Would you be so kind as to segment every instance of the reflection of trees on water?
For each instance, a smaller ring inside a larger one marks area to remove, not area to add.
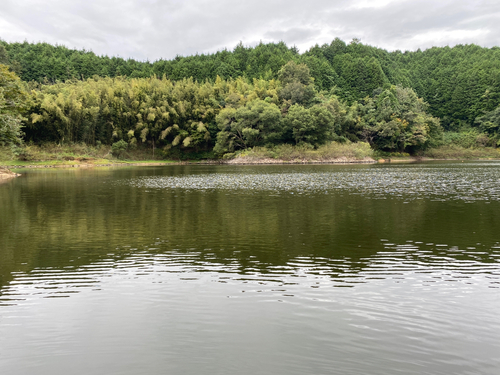
[[[128,170],[62,171],[34,174],[28,179],[0,187],[0,285],[5,286],[14,279],[13,272],[29,273],[33,270],[51,268],[73,272],[80,267],[106,261],[119,262],[144,251],[148,254],[189,254],[190,261],[200,265],[222,265],[218,272],[235,272],[241,275],[256,274],[276,274],[276,270],[283,266],[284,273],[300,269],[305,272],[327,275],[332,278],[344,278],[364,272],[385,251],[398,251],[397,245],[392,246],[380,240],[385,239],[402,246],[409,240],[424,242],[406,250],[406,262],[414,261],[431,266],[445,251],[447,259],[458,261],[470,258],[470,252],[450,250],[454,246],[464,250],[474,245],[487,253],[474,255],[476,263],[495,263],[497,258],[489,256],[492,246],[499,241],[498,232],[499,225],[498,202],[466,204],[462,202],[434,202],[423,200],[406,203],[397,199],[379,200],[346,193],[298,195],[251,191],[222,191],[208,192],[176,190],[151,190],[112,183],[117,178],[128,178],[151,174],[151,170]],[[171,169],[158,169],[158,173],[176,173],[186,167]],[[444,248],[424,244],[429,242],[448,245]],[[297,259],[307,259],[302,267]],[[429,252],[427,256],[421,256],[421,251]]]

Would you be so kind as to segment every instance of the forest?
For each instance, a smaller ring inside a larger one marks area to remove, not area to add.
[[[413,51],[389,51],[363,44],[355,39],[348,43],[337,38],[329,44],[317,45],[302,53],[282,42],[245,46],[240,42],[234,49],[152,62],[95,55],[92,51],[70,49],[43,43],[8,43],[0,40],[0,145],[53,142],[63,144],[113,145],[115,149],[151,148],[164,157],[178,157],[188,155],[210,158],[220,157],[257,146],[270,147],[286,144],[315,148],[330,142],[368,142],[374,151],[416,154],[447,144],[454,144],[464,147],[498,147],[500,143],[500,47],[484,48],[473,44]]]

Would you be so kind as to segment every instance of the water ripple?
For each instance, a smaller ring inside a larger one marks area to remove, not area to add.
[[[448,167],[431,168],[425,167],[418,167],[402,169],[394,168],[372,168],[360,170],[336,170],[331,172],[259,173],[220,173],[191,175],[146,177],[123,180],[118,183],[146,189],[171,189],[189,191],[213,191],[217,190],[236,191],[269,191],[274,193],[307,194],[327,193],[341,191],[381,199],[392,198],[410,200],[417,199],[446,200],[459,200],[467,202],[482,201],[500,201],[500,168],[493,166],[484,166],[471,169]]]
[[[449,285],[456,282],[465,285],[482,285],[492,288],[500,288],[500,248],[497,244],[489,249],[460,249],[453,246],[416,243],[395,244],[385,240],[381,240],[384,249],[367,258],[354,259],[348,258],[329,258],[313,256],[297,256],[282,264],[266,264],[254,259],[247,259],[242,267],[242,259],[227,257],[223,263],[215,258],[210,251],[182,251],[178,249],[156,254],[149,251],[137,251],[125,258],[109,259],[72,269],[36,269],[28,273],[19,272],[13,274],[13,280],[0,291],[0,305],[16,304],[17,301],[38,298],[68,297],[72,294],[87,289],[99,290],[107,279],[117,278],[134,280],[140,278],[152,283],[215,282],[233,285],[240,292],[267,292],[277,296],[276,290],[282,291],[277,298],[296,296],[308,297],[307,289],[321,289],[333,287],[353,287],[362,284],[392,281],[396,283],[409,283],[425,287],[431,285]]]

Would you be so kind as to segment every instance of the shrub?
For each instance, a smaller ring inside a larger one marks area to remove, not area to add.
[[[119,158],[120,157],[122,156],[127,149],[128,148],[128,144],[125,140],[121,140],[112,144],[112,155]]]

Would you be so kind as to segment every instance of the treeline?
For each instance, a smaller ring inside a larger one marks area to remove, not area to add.
[[[20,139],[22,125],[23,139],[28,142],[86,143],[91,145],[106,144],[121,148],[149,147],[171,155],[203,153],[209,156],[218,156],[251,147],[293,144],[315,147],[330,141],[367,141],[374,149],[391,152],[418,153],[445,140],[467,146],[498,146],[500,142],[500,64],[498,48],[487,49],[472,45],[412,52],[390,52],[353,41],[349,45],[336,38],[332,43],[314,47],[302,54],[282,43],[261,44],[255,47],[245,47],[241,43],[232,51],[157,61],[153,63],[96,56],[92,52],[72,50],[47,44],[11,43],[0,42],[0,64],[4,64],[0,73],[0,143],[7,144]],[[25,91],[16,73],[24,80]]]
[[[210,54],[201,54],[185,57],[178,56],[174,59],[145,62],[115,57],[97,56],[91,51],[75,51],[62,46],[54,46],[44,43],[33,44],[0,42],[0,47],[4,49],[5,58],[24,81],[52,83],[74,79],[86,79],[94,76],[111,77],[126,76],[130,78],[164,77],[174,81],[192,77],[197,82],[214,81],[218,76],[224,79],[243,77],[251,81],[255,78],[268,80],[277,79],[279,70],[289,61],[306,64],[310,70],[316,89],[331,92],[351,104],[373,94],[373,90],[398,85],[411,88],[429,104],[429,112],[434,116],[440,118],[442,126],[447,130],[460,130],[466,127],[475,127],[477,118],[497,108],[500,104],[500,47],[484,48],[474,45],[458,45],[454,47],[432,48],[424,51],[406,52],[397,51],[391,52],[363,44],[356,40],[346,43],[338,38],[328,44],[316,45],[301,55],[295,47],[289,47],[283,42],[278,43],[260,44],[254,47],[246,47],[240,43],[231,51],[225,50]]]
[[[218,76],[214,82],[207,80],[201,83],[190,78],[174,81],[164,77],[137,78],[109,77],[61,82],[51,85],[33,84],[28,104],[29,109],[24,130],[26,141],[41,142],[107,144],[122,149],[143,146],[159,149],[167,156],[178,156],[184,153],[204,153],[217,156],[256,146],[271,146],[281,144],[290,144],[316,147],[330,141],[367,141],[374,149],[414,153],[427,148],[438,140],[442,130],[438,120],[426,112],[427,106],[412,89],[396,86],[375,90],[374,94],[350,105],[336,95],[318,91],[307,65],[291,61],[279,69],[276,80],[236,78],[224,80]]]

